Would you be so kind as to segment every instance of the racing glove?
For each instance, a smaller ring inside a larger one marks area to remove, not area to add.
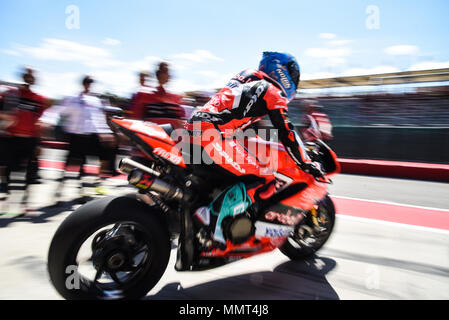
[[[308,156],[305,151],[305,147],[301,139],[296,132],[294,127],[292,123],[290,122],[287,111],[282,109],[276,109],[272,110],[269,110],[268,114],[272,123],[274,128],[278,130],[279,139],[282,143],[291,157],[300,168],[305,162],[310,162],[310,158]]]
[[[305,162],[301,167],[302,170],[312,175],[316,178],[323,178],[325,177],[320,164],[316,162]]]

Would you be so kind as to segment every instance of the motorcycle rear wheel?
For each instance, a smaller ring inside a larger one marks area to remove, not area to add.
[[[52,284],[65,299],[78,300],[105,299],[139,299],[146,295],[156,284],[162,276],[167,266],[171,250],[170,239],[167,227],[153,209],[133,199],[124,197],[112,198],[112,197],[93,201],[81,206],[65,219],[56,232],[52,240],[48,255],[48,270]],[[83,262],[79,260],[81,252],[85,247],[93,251],[89,258]],[[92,269],[85,273],[86,266]]]
[[[326,196],[320,204],[317,210],[318,215],[317,218],[318,226],[313,223],[311,216],[306,217],[305,221],[295,228],[294,232],[279,249],[281,252],[292,260],[301,260],[306,259],[314,255],[327,242],[331,235],[335,224],[335,208],[333,203],[329,196]]]

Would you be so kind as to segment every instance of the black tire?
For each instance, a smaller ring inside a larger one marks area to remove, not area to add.
[[[143,269],[131,286],[123,289],[118,299],[138,299],[146,295],[156,284],[162,276],[167,266],[171,250],[170,239],[167,227],[159,212],[154,212],[152,208],[130,197],[110,197],[89,202],[78,209],[65,219],[56,232],[51,243],[48,255],[48,270],[52,284],[61,295],[67,299],[83,300],[111,298],[103,295],[98,288],[92,288],[93,281],[82,279],[79,289],[68,289],[66,284],[69,274],[66,273],[68,266],[78,266],[76,259],[78,251],[83,243],[98,230],[108,225],[120,222],[129,222],[143,227],[144,238],[148,241],[152,259],[148,259]]]
[[[326,214],[328,219],[328,223],[326,225],[326,230],[321,233],[313,235],[315,241],[312,246],[307,246],[298,241],[297,237],[289,237],[282,247],[279,248],[281,252],[292,260],[301,260],[306,259],[314,255],[318,250],[322,248],[327,241],[331,235],[335,224],[335,208],[333,203],[329,196],[326,196],[320,204],[318,208],[318,214]],[[298,230],[298,226],[295,230],[295,234]],[[307,223],[307,217],[305,223]]]

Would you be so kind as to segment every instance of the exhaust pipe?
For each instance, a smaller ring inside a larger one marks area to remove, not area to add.
[[[119,167],[118,165],[119,170],[123,172],[124,173],[129,174],[136,168],[153,176],[158,177],[161,175],[160,172],[154,170],[140,163],[135,161],[128,158],[123,158],[119,163]]]
[[[137,162],[127,158],[125,158],[120,161],[119,166],[120,171],[128,174],[128,179],[129,183],[137,187],[142,190],[149,192],[150,191],[154,191],[162,195],[163,197],[180,201],[183,199],[184,195],[183,191],[178,187],[168,183],[158,178],[162,174]]]

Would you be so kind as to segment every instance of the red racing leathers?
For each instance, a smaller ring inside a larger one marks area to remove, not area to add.
[[[182,96],[167,91],[161,86],[156,87],[144,86],[138,92],[133,95],[131,102],[131,108],[130,110],[132,119],[144,120],[148,119],[156,123],[170,123],[176,128],[181,126],[181,119],[184,118],[184,111],[180,106],[182,103]]]
[[[233,77],[224,88],[211,98],[207,104],[195,110],[185,127],[191,132],[199,131],[204,132],[209,129],[221,136],[221,141],[212,143],[204,137],[212,134],[201,135],[200,139],[193,139],[192,143],[201,145],[213,161],[236,176],[251,175],[263,176],[266,182],[246,191],[253,201],[268,198],[275,193],[275,178],[273,173],[268,170],[233,137],[235,131],[242,130],[268,114],[273,125],[278,131],[279,138],[291,157],[300,167],[305,168],[310,161],[305,151],[301,141],[288,117],[287,99],[279,84],[270,78],[262,71],[247,69]],[[239,164],[235,156],[242,153],[246,153],[244,157],[247,161]],[[227,151],[232,150],[232,154]]]
[[[15,120],[7,129],[7,130],[11,136],[32,137],[39,137],[39,128],[37,122],[44,110],[48,105],[48,101],[43,97],[26,87],[18,87],[20,88],[10,90],[4,93],[2,102],[4,105],[5,112],[11,112]]]
[[[35,93],[25,86],[12,89],[4,93],[0,110],[8,114],[13,120],[11,124],[5,128],[6,136],[0,138],[0,149],[4,149],[0,153],[0,166],[7,166],[6,175],[8,181],[10,171],[17,166],[22,158],[27,159],[28,164],[26,177],[27,183],[31,183],[36,178],[38,167],[37,160],[38,142],[40,131],[38,120],[49,103],[45,98]]]

